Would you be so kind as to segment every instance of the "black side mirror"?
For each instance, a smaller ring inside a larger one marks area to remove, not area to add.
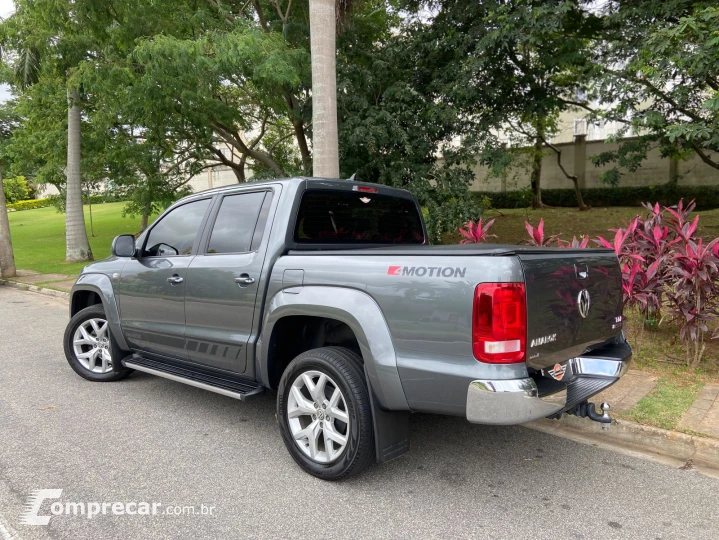
[[[115,238],[112,243],[111,250],[112,255],[118,257],[130,257],[134,256],[136,249],[134,236],[129,234],[124,235],[120,235]]]

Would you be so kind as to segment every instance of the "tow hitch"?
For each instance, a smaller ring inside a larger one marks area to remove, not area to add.
[[[609,425],[611,422],[611,418],[609,414],[610,406],[608,403],[604,402],[600,405],[601,414],[597,412],[595,404],[586,401],[576,406],[570,413],[580,417],[587,417],[594,421],[598,422],[602,424],[602,429],[608,429]]]

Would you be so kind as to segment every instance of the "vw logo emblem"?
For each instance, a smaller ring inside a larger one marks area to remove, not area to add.
[[[578,311],[582,318],[586,318],[588,315],[591,301],[589,292],[585,289],[582,289],[579,293],[577,299]]]

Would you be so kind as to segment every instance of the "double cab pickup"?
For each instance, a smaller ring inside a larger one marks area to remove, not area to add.
[[[622,333],[622,275],[614,252],[603,249],[568,249],[488,244],[430,246],[418,201],[409,192],[380,185],[328,179],[294,178],[230,186],[193,194],[172,205],[140,236],[122,235],[113,240],[112,257],[86,266],[71,291],[70,318],[64,337],[65,356],[75,373],[93,382],[119,381],[137,370],[246,401],[267,391],[276,393],[278,425],[286,447],[298,465],[316,477],[331,480],[357,474],[374,461],[386,462],[409,449],[409,415],[414,412],[464,416],[470,423],[512,425],[579,410],[599,417],[588,399],[620,379],[632,354]]]

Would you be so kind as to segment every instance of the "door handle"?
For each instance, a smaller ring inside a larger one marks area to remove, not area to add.
[[[167,278],[167,281],[173,285],[182,283],[185,279],[177,275],[173,275],[173,276]]]
[[[236,283],[241,286],[245,285],[249,285],[255,282],[255,278],[251,277],[247,274],[241,274],[241,276],[236,278],[234,278],[235,284]]]

